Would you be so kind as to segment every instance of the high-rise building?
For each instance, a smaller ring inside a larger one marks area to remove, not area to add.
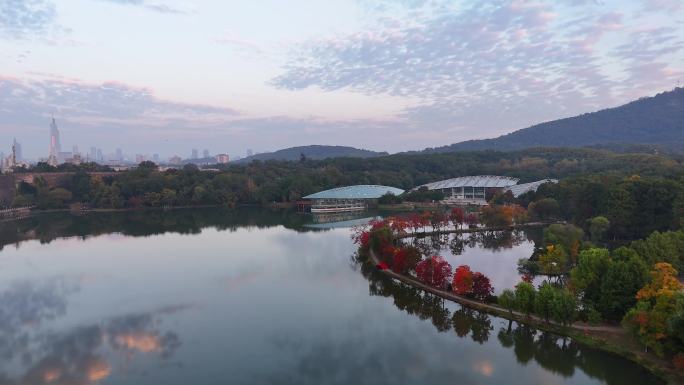
[[[13,143],[14,150],[15,154],[15,157],[17,162],[21,162],[23,160],[23,156],[21,144],[14,138]]]
[[[97,151],[96,158],[98,162],[103,162],[104,160],[104,156],[102,150],[103,149],[97,149]]]
[[[203,152],[203,158],[208,158],[210,157],[210,153],[208,149],[204,149]]]
[[[191,158],[192,159],[197,159],[198,157],[198,150],[196,149],[192,149]]]
[[[77,145],[73,145],[72,147],[72,151],[73,155],[80,154],[78,150],[78,146]]]
[[[247,149],[246,152],[246,156],[249,157],[253,155],[254,154],[252,149]]]
[[[119,148],[117,148],[116,151],[116,160],[120,162],[123,161],[123,153],[121,149]]]
[[[98,161],[97,154],[97,150],[94,146],[90,148],[89,160],[93,162],[97,162]]]
[[[60,135],[58,128],[55,120],[53,116],[50,126],[50,142],[48,163],[55,165],[61,162],[59,155],[61,151]]]
[[[182,160],[179,156],[175,155],[169,158],[169,163],[176,165],[181,164]]]
[[[160,158],[159,154],[154,153],[152,158],[154,163],[158,163],[160,159]]]
[[[219,154],[215,156],[216,162],[219,164],[224,164],[229,163],[229,155],[225,154]]]

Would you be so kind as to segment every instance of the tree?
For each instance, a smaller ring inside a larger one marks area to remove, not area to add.
[[[433,256],[419,262],[416,266],[416,274],[419,280],[424,283],[444,290],[447,286],[452,275],[452,269],[450,264],[440,256]]]
[[[164,188],[161,193],[161,199],[162,203],[166,206],[173,206],[176,201],[177,194],[175,190]]]
[[[465,217],[465,213],[463,209],[459,207],[454,207],[451,211],[449,217],[452,223],[455,228],[460,228],[463,223],[464,223]]]
[[[598,216],[589,220],[589,230],[591,238],[593,242],[599,242],[603,240],[603,237],[610,227],[610,221],[606,217],[602,216]]]
[[[570,261],[574,263],[584,236],[584,233],[582,229],[571,224],[553,224],[544,229],[544,239],[547,245],[551,244],[562,247],[566,254],[570,259]]]
[[[493,294],[494,290],[491,284],[490,279],[483,274],[479,272],[475,272],[472,277],[472,294],[474,298],[478,300],[483,301],[487,300]]]
[[[549,321],[551,314],[552,309],[552,305],[554,298],[556,289],[546,281],[540,286],[538,291],[534,297],[534,309],[535,313],[542,317],[547,322]]]
[[[563,249],[554,245],[550,245],[544,254],[540,255],[538,264],[540,268],[540,272],[545,275],[557,276],[566,272],[567,268],[567,255]]]
[[[460,295],[468,295],[472,293],[473,285],[473,274],[469,266],[465,265],[462,265],[457,267],[454,273],[452,285],[452,290]]]
[[[554,320],[555,321],[564,325],[571,324],[575,319],[577,308],[577,304],[575,296],[567,289],[557,289],[556,287],[551,306],[551,315]]]
[[[411,246],[404,246],[396,249],[393,256],[392,265],[392,270],[396,272],[402,274],[407,274],[415,270],[418,263],[421,259],[420,252],[415,247]]]
[[[624,317],[623,324],[633,332],[645,346],[652,348],[658,355],[663,356],[672,342],[673,336],[669,335],[670,329],[669,319],[677,313],[678,297],[681,292],[682,286],[677,279],[677,272],[669,263],[657,263],[651,273],[651,281],[644,286],[637,294],[637,303]]]
[[[471,227],[475,227],[478,223],[478,219],[477,215],[473,213],[469,213],[466,217],[465,221],[468,226]]]
[[[573,290],[580,295],[584,303],[596,308],[601,296],[601,283],[611,262],[609,253],[607,249],[592,248],[582,251],[579,256],[577,265],[570,271],[570,284]]]
[[[633,255],[626,259],[616,258],[615,255],[619,255],[620,251],[613,251],[614,257],[600,281],[600,294],[596,308],[601,314],[604,319],[615,321],[619,321],[624,315],[636,302],[636,293],[646,282],[648,271],[647,265],[639,255]],[[595,294],[593,299],[596,300]]]
[[[531,283],[525,282],[520,282],[515,288],[516,308],[520,311],[528,315],[534,310],[536,291],[534,287]]]
[[[557,200],[552,198],[544,198],[537,201],[533,202],[529,204],[528,209],[531,218],[537,220],[547,220],[554,219],[558,217],[560,213],[560,206]]]
[[[497,301],[500,306],[509,311],[509,314],[513,315],[512,314],[514,308],[516,308],[516,297],[514,291],[510,289],[505,289],[499,296]]]

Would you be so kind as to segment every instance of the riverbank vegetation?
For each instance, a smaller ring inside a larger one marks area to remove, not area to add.
[[[501,152],[489,151],[437,154],[399,154],[368,159],[340,158],[299,162],[277,161],[255,161],[247,164],[217,165],[213,170],[201,170],[192,164],[160,172],[152,162],[143,162],[135,169],[108,176],[91,176],[88,172],[109,170],[89,164],[80,167],[72,165],[54,168],[40,163],[28,172],[75,172],[59,185],[40,188],[37,182],[33,185],[21,184],[14,202],[0,202],[6,205],[36,204],[41,208],[57,208],[76,202],[103,208],[209,205],[269,204],[275,202],[294,202],[309,194],[334,187],[358,184],[377,184],[393,186],[409,190],[426,183],[457,176],[487,174],[516,177],[526,182],[547,178],[585,178],[609,186],[636,175],[648,186],[653,178],[663,178],[676,185],[675,192],[682,191],[681,182],[684,172],[680,159],[660,155],[638,154],[620,154],[602,150],[584,149],[532,149],[523,151]],[[562,191],[545,193],[522,200],[524,208],[530,203],[535,203],[541,216],[555,214],[552,201],[541,201],[547,195],[561,205],[555,209],[562,215],[591,218],[593,212],[600,211],[599,201],[588,196],[580,203],[590,205],[590,211],[577,204],[565,206],[565,200],[571,200],[572,193],[562,193],[567,187],[587,184],[578,182],[565,185]],[[439,201],[439,193],[423,191],[412,191],[399,199],[410,201]],[[70,195],[61,190],[52,192],[56,188],[65,189]],[[617,225],[621,221],[611,220]]]
[[[645,239],[612,249],[595,243],[605,232],[609,224],[603,219],[594,221],[588,238],[580,227],[569,224],[552,224],[544,230],[543,243],[530,258],[521,260],[519,264],[520,282],[513,288],[505,288],[498,297],[492,296],[494,290],[485,274],[471,271],[469,266],[462,265],[455,269],[440,255],[425,255],[407,240],[423,234],[435,235],[441,232],[458,232],[465,223],[465,213],[458,208],[446,213],[436,212],[393,217],[373,222],[367,227],[357,229],[354,238],[359,245],[361,254],[371,252],[379,258],[378,268],[413,277],[424,284],[468,298],[496,305],[505,311],[537,316],[547,322],[553,321],[560,325],[569,325],[578,321],[596,325],[620,325],[633,334],[642,345],[660,357],[668,359],[674,367],[684,370],[684,294],[675,269],[682,263],[678,241],[684,237],[682,232],[655,233]],[[491,206],[481,210],[478,216],[485,226],[522,224],[529,220],[523,207]],[[533,279],[538,276],[544,277],[540,285],[534,286]],[[477,227],[472,221],[467,227]]]

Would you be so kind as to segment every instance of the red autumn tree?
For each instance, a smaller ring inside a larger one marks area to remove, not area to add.
[[[485,300],[492,295],[494,291],[489,278],[483,274],[479,272],[475,272],[472,277],[472,296],[481,301]]]
[[[456,269],[453,277],[452,288],[453,291],[460,295],[468,295],[472,293],[473,283],[473,274],[469,266],[465,265],[461,265]]]
[[[451,211],[449,216],[452,223],[455,228],[460,228],[463,223],[464,223],[465,219],[465,214],[463,209],[458,207],[454,207]]]
[[[442,289],[446,288],[452,275],[452,267],[442,256],[433,256],[432,257],[422,260],[415,266],[416,274],[419,280],[424,283]]]
[[[418,213],[414,213],[410,215],[408,219],[409,225],[413,231],[414,232],[418,232],[419,229],[423,227],[423,225],[422,216]]]
[[[396,217],[391,217],[389,220],[391,224],[391,228],[394,232],[396,234],[405,234],[406,230],[409,226],[409,221],[407,221],[407,219],[403,217],[398,216]]]
[[[478,218],[476,214],[472,213],[471,213],[467,215],[465,221],[469,226],[472,226],[477,225],[478,221]]]
[[[442,227],[448,224],[448,219],[443,213],[439,211],[436,211],[431,213],[429,220],[429,222],[434,231],[440,231]]]
[[[392,270],[398,273],[403,274],[407,274],[410,272],[415,270],[417,264],[421,259],[421,255],[419,250],[412,246],[407,246],[396,249],[392,262]]]

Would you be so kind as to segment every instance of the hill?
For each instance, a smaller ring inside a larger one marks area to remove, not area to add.
[[[358,149],[353,147],[339,146],[315,145],[307,145],[287,148],[272,152],[262,153],[258,154],[238,160],[236,163],[247,163],[256,160],[279,160],[296,161],[300,160],[302,153],[307,159],[316,160],[320,160],[330,158],[344,157],[359,158],[368,158],[388,155],[388,152],[378,152],[362,149]]]
[[[491,139],[465,141],[446,146],[427,149],[423,152],[431,153],[480,150],[516,150],[534,147],[572,147],[595,146],[610,148],[633,144],[648,145],[668,151],[680,153],[684,152],[684,88],[676,88],[672,91],[665,92],[652,97],[646,97],[615,108],[606,109],[573,117],[542,123]]]

